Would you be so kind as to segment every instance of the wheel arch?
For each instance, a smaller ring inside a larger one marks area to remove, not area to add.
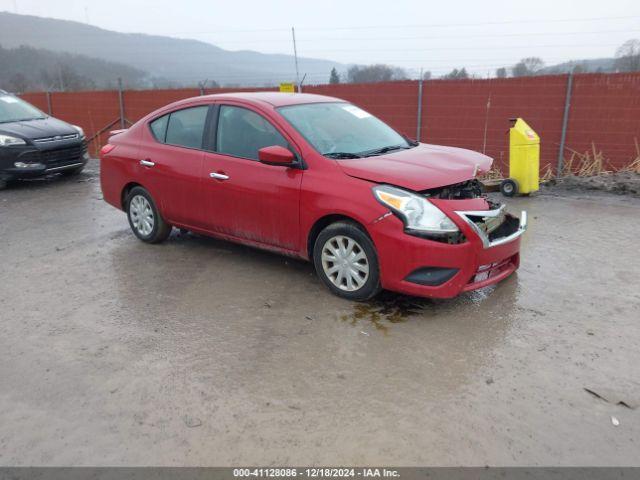
[[[313,259],[313,251],[316,240],[322,230],[333,223],[342,222],[352,223],[363,231],[371,240],[371,237],[363,223],[354,218],[347,215],[334,213],[325,215],[316,220],[311,228],[307,237],[306,253],[309,259]]]
[[[125,203],[130,191],[134,188],[137,187],[145,188],[144,186],[136,182],[128,182],[123,188],[121,192],[121,195],[120,202],[122,210],[126,210],[126,206]]]

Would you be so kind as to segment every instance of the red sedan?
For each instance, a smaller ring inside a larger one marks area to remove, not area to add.
[[[101,152],[101,184],[105,201],[126,212],[134,234],[143,242],[156,243],[168,239],[172,226],[313,261],[320,280],[335,294],[353,300],[369,299],[383,289],[419,296],[444,298],[499,282],[518,269],[520,238],[526,227],[526,214],[518,219],[484,196],[476,175],[489,169],[493,160],[473,151],[413,142],[361,108],[336,98],[315,95],[263,92],[204,96],[176,102],[146,116],[127,130],[115,132]]]

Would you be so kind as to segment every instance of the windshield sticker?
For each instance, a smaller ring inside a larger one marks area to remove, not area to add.
[[[352,105],[346,105],[342,107],[342,108],[356,117],[361,119],[371,117],[372,115],[356,106]]]
[[[1,98],[0,96],[0,100],[6,103],[18,103],[18,101],[16,98],[9,96],[2,96]]]

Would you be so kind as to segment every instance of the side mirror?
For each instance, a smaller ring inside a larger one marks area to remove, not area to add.
[[[281,146],[275,145],[274,146],[270,146],[259,149],[258,154],[259,161],[266,164],[273,165],[290,166],[294,164],[296,159],[294,154],[289,150]]]

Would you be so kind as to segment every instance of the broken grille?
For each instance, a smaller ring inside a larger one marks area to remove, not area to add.
[[[509,242],[521,235],[526,229],[526,212],[523,211],[520,219],[506,213],[504,204],[496,209],[484,211],[470,211],[456,212],[476,233],[482,241],[484,248],[488,248]]]

